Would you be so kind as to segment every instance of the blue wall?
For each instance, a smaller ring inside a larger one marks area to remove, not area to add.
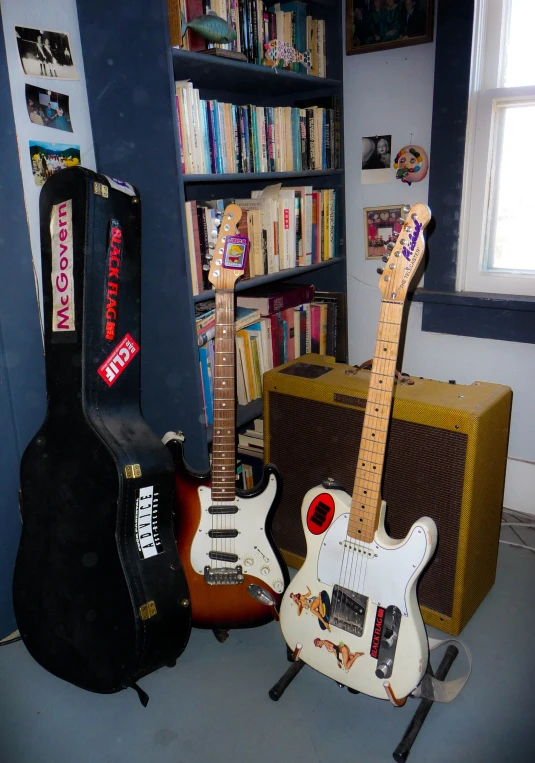
[[[23,450],[42,422],[46,408],[46,393],[43,350],[29,237],[10,90],[2,23],[0,15],[0,144],[2,152],[0,177],[0,459],[0,639],[16,628],[12,604],[11,582],[21,525],[18,507],[19,465]]]

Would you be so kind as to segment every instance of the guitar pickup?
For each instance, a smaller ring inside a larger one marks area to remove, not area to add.
[[[208,508],[208,512],[213,515],[236,514],[238,510],[237,506],[211,506]]]
[[[235,538],[239,535],[238,530],[234,529],[218,529],[214,530],[209,530],[207,535],[211,538],[221,539],[222,538]]]
[[[208,555],[211,560],[233,563],[237,562],[239,558],[237,554],[228,553],[224,552],[210,551]]]

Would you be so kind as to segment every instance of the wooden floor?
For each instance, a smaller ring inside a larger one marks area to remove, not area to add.
[[[218,643],[210,632],[194,630],[188,647],[174,669],[163,669],[140,681],[151,700],[145,710],[132,690],[109,696],[87,693],[51,676],[33,661],[21,642],[0,648],[0,763],[278,763],[387,763],[417,704],[410,700],[403,709],[394,709],[389,703],[349,693],[306,666],[277,704],[268,699],[268,690],[287,667],[285,647],[276,623],[254,630],[233,632],[225,644]],[[535,705],[535,552],[501,544],[497,583],[461,635],[473,654],[472,676],[460,696],[449,705],[434,706],[408,760],[412,763],[533,763],[535,759],[534,709]],[[504,540],[535,546],[535,528],[508,526],[501,531]],[[534,518],[505,516],[506,521],[530,521]]]

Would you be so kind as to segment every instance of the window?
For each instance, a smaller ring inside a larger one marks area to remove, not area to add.
[[[476,0],[469,106],[460,229],[457,291],[535,296],[535,244],[532,231],[535,225],[535,175],[533,171],[535,132],[535,47],[532,31],[535,26],[535,3],[531,0]]]

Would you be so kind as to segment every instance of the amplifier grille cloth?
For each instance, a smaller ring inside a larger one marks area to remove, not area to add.
[[[425,515],[434,518],[438,529],[438,544],[435,556],[422,575],[418,590],[419,603],[447,616],[452,616],[455,572],[467,442],[465,434],[394,419],[391,423],[387,448],[383,486],[383,497],[387,504],[386,524],[389,535],[394,538],[403,538],[414,521]],[[270,459],[281,471],[283,490],[282,500],[273,520],[273,535],[278,547],[305,558],[306,548],[300,513],[302,498],[307,491],[329,476],[340,482],[348,493],[352,494],[356,465],[364,415],[364,410],[350,409],[270,391],[269,410]]]

